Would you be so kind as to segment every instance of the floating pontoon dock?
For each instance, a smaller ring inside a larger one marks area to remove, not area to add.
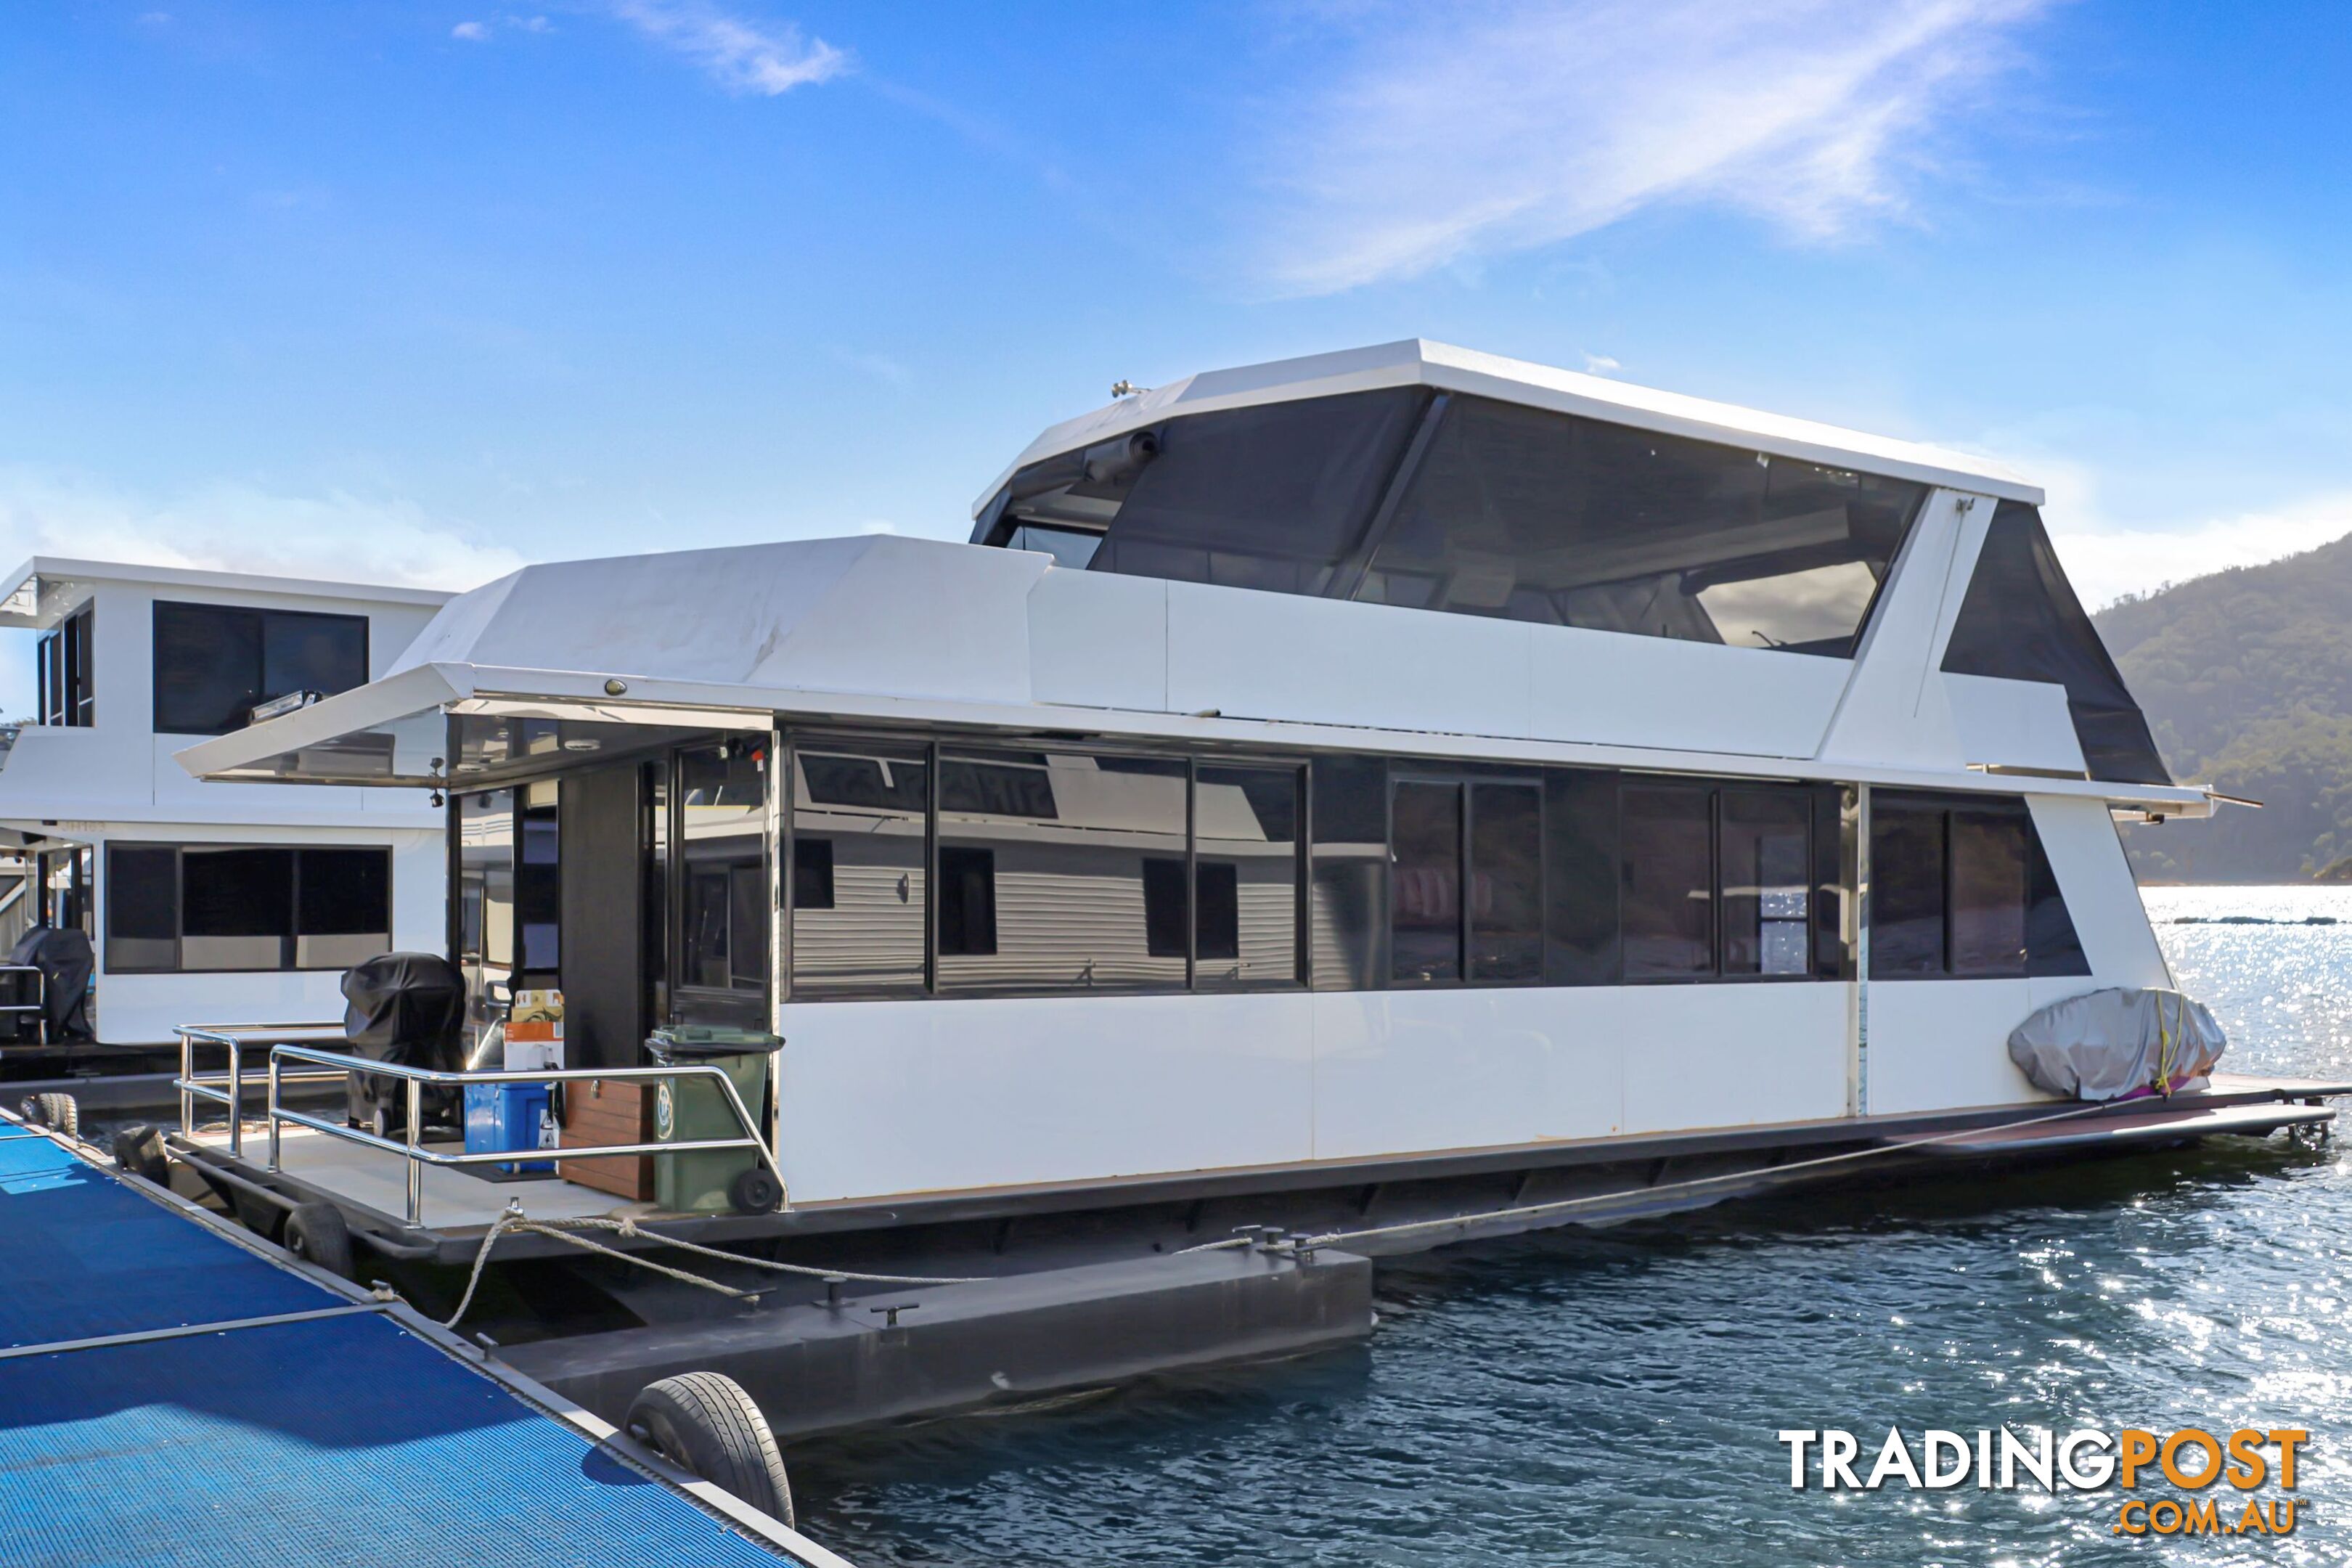
[[[100,1167],[65,1140],[0,1121],[0,1562],[15,1564],[419,1563],[453,1564],[803,1563],[813,1568],[848,1568],[843,1561],[710,1486],[681,1476],[595,1418],[463,1346],[409,1310],[299,1265],[161,1190]]]

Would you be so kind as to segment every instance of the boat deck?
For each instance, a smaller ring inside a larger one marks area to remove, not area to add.
[[[812,1568],[846,1568],[840,1559],[710,1488],[667,1470],[594,1417],[510,1373],[464,1355],[456,1342],[402,1306],[346,1289],[149,1187],[116,1176],[63,1142],[0,1119],[0,1561],[14,1564],[429,1562],[456,1565],[592,1562],[614,1564],[806,1563]]]

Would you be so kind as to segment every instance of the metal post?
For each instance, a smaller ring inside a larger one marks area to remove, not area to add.
[[[278,1118],[280,1092],[280,1060],[274,1048],[268,1059],[268,1173],[274,1174],[279,1172],[281,1156],[281,1127]]]
[[[229,1117],[228,1152],[232,1158],[241,1157],[241,1043],[232,1038],[228,1045],[228,1084]]]
[[[1872,848],[1873,808],[1871,785],[1866,783],[1857,785],[1855,984],[1854,992],[1854,1040],[1852,1074],[1853,1114],[1869,1116],[1869,995],[1874,906]]]
[[[181,1058],[179,1079],[181,1087],[179,1090],[181,1133],[184,1138],[193,1137],[194,1097],[187,1086],[192,1080],[193,1039],[184,1028],[179,1031]]]
[[[405,1079],[407,1162],[406,1177],[406,1224],[413,1228],[421,1227],[422,1185],[423,1166],[417,1157],[420,1143],[422,1089],[421,1080],[412,1078]]]

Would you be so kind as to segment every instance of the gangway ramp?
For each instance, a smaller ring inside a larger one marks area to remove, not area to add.
[[[105,1168],[68,1141],[0,1117],[0,1563],[10,1564],[537,1564],[848,1566],[843,1560],[713,1488],[680,1475],[588,1414],[475,1352],[407,1309],[300,1266],[178,1199]]]

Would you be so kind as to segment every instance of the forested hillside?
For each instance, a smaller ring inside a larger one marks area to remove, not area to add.
[[[2228,570],[2116,604],[2093,617],[2148,720],[2173,776],[2264,802],[2263,810],[2226,809],[2213,820],[2128,829],[2126,841],[2143,879],[2206,882],[2274,882],[2352,875],[2352,538],[2262,566]]]

